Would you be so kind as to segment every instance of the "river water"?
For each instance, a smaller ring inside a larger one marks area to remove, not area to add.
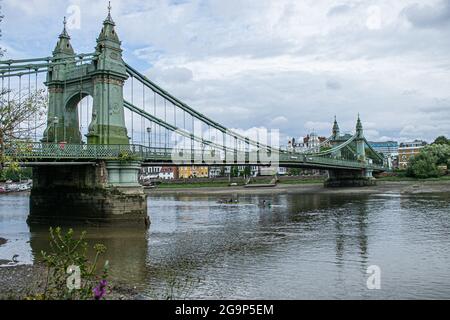
[[[373,195],[336,194],[241,195],[237,205],[217,204],[217,196],[199,195],[151,195],[148,202],[152,224],[149,231],[87,227],[89,243],[104,243],[108,248],[107,258],[111,266],[111,276],[136,286],[144,298],[283,299],[383,299],[450,298],[450,194],[405,195],[394,192]],[[10,240],[0,248],[0,259],[10,259],[16,253],[21,264],[31,264],[48,245],[48,233],[46,228],[30,228],[25,222],[28,212],[28,195],[0,195],[0,237]],[[377,265],[381,271],[381,289],[369,290],[367,286],[367,267]],[[263,200],[270,200],[274,206],[269,208],[260,206]]]

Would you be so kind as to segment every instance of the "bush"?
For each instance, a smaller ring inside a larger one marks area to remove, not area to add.
[[[79,239],[74,239],[74,233],[72,229],[63,235],[60,228],[50,228],[50,246],[52,252],[48,253],[42,252],[42,259],[48,270],[45,282],[44,291],[28,298],[31,300],[98,300],[104,299],[107,290],[108,262],[106,262],[101,276],[98,276],[97,264],[100,256],[106,251],[106,247],[100,244],[94,245],[95,255],[94,261],[90,262],[87,257],[88,249],[88,245],[84,240],[86,233],[82,233]]]
[[[443,165],[450,166],[450,145],[442,144],[434,144],[426,147],[421,150],[420,154],[412,158],[411,159],[408,167],[407,174],[408,176],[417,178],[422,179],[429,178],[438,177],[442,175],[442,171],[438,167]]]
[[[16,181],[31,179],[32,179],[32,169],[30,168],[18,168],[8,167],[0,171],[0,180],[3,181],[9,180]]]

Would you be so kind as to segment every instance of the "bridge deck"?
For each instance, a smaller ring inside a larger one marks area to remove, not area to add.
[[[19,143],[8,146],[5,150],[5,155],[23,162],[52,161],[56,162],[65,161],[107,160],[140,161],[147,165],[172,165],[176,166],[193,165],[218,166],[241,165],[266,166],[279,164],[279,166],[318,169],[341,169],[352,170],[371,169],[375,171],[386,171],[384,167],[372,163],[338,159],[308,154],[295,153],[284,151],[268,153],[264,150],[247,152],[239,151],[233,153],[221,151],[162,148],[151,148],[140,145],[102,145],[35,143]]]

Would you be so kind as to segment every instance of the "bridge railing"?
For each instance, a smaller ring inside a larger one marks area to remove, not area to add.
[[[142,146],[128,145],[99,145],[77,144],[69,144],[61,143],[57,144],[53,143],[31,142],[15,142],[6,144],[4,152],[6,157],[11,157],[15,159],[98,159],[105,159],[138,158],[142,157],[143,151]]]
[[[20,141],[6,144],[4,152],[5,156],[20,160],[30,161],[43,160],[110,160],[163,162],[179,164],[235,164],[275,165],[279,164],[280,166],[292,164],[318,165],[322,167],[359,168],[363,169],[367,168],[375,170],[384,170],[384,167],[372,163],[303,154],[286,152],[281,152],[274,157],[270,158],[261,158],[265,151],[254,151],[237,153],[230,155],[216,150],[157,148],[152,148],[141,145],[100,145],[78,144],[31,142]],[[268,160],[272,160],[272,162],[263,163],[262,159]]]

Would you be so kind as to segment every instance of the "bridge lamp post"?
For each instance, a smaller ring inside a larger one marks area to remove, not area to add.
[[[58,143],[57,133],[56,126],[57,126],[59,122],[59,118],[55,116],[53,119],[54,131],[55,144],[56,143]]]
[[[150,149],[151,147],[151,137],[152,129],[151,127],[147,127],[148,139],[148,145]]]

